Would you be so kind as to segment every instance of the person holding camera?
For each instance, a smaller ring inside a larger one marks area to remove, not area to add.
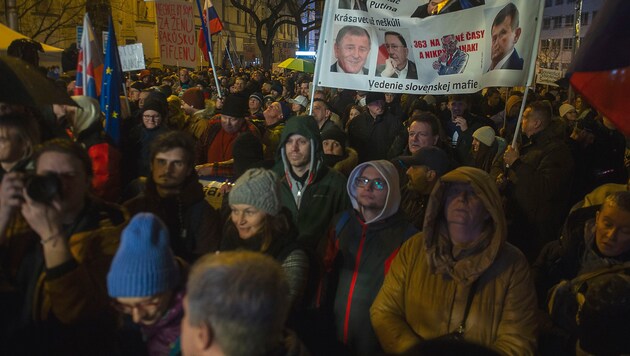
[[[116,227],[125,222],[127,216],[120,207],[101,202],[90,196],[89,191],[92,173],[91,161],[86,151],[79,145],[69,140],[57,139],[44,143],[34,154],[35,174],[11,172],[4,175],[0,192],[0,229],[3,233],[1,242],[3,267],[7,274],[6,280],[14,293],[3,296],[9,301],[2,304],[3,314],[1,329],[0,344],[7,345],[9,350],[19,350],[28,354],[80,354],[95,350],[111,350],[113,346],[114,314],[110,312],[106,284],[106,275],[112,258],[118,246],[120,228]],[[15,229],[20,225],[28,227],[24,229]]]

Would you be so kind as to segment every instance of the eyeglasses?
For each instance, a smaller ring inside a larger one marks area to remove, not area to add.
[[[365,177],[357,177],[355,180],[356,185],[359,187],[365,188],[371,185],[374,189],[379,190],[379,191],[384,189],[387,187],[387,183],[383,180],[378,178],[373,179],[369,179]]]
[[[133,304],[133,305],[121,303],[115,300],[111,300],[111,305],[117,310],[122,313],[128,314],[132,313],[134,309],[138,309],[140,311],[145,311],[149,308],[157,307],[161,302],[161,295],[142,302]]]
[[[391,50],[389,49],[394,50],[396,50],[400,48],[404,48],[405,47],[401,45],[397,45],[385,44],[386,49]]]
[[[152,120],[157,120],[161,119],[161,115],[143,115],[143,119]]]

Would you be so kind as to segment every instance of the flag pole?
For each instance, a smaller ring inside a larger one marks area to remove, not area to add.
[[[326,1],[324,4],[324,10],[322,18],[322,23],[320,29],[320,41],[319,41],[315,59],[315,64],[313,76],[313,86],[311,95],[310,100],[309,115],[312,115],[312,110],[314,99],[314,92],[318,84],[323,62],[317,55],[319,53],[323,53],[323,47],[326,42],[330,41],[327,30],[331,27],[329,23],[331,22],[334,17],[332,6],[333,1]]]
[[[539,0],[539,8],[538,15],[536,21],[536,28],[533,46],[531,55],[530,59],[528,76],[524,95],[515,129],[514,136],[512,142],[512,147],[516,147],[517,138],[520,132],[521,125],[522,121],[522,117],[526,104],[530,87],[533,81],[536,63],[536,59],[538,51],[544,7],[544,0]]]
[[[229,36],[225,36],[227,37],[227,40],[225,44],[225,48],[232,67],[232,69],[234,73],[236,72],[233,60],[232,59],[228,44],[229,44],[230,38],[229,40]]]
[[[202,9],[200,4],[200,0],[196,0],[197,5],[200,16],[202,28],[205,37],[206,45],[208,49],[208,54],[210,63],[213,71],[213,75],[215,83],[217,90],[218,97],[222,97],[220,86],[218,80],[214,62],[212,54],[211,44],[211,40],[209,36],[209,33],[206,21],[204,18]]]

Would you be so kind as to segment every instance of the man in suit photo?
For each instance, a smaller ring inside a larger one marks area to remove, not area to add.
[[[349,9],[356,10],[367,11],[367,0],[340,0],[339,3],[339,9]]]
[[[389,31],[385,33],[384,40],[384,44],[390,57],[386,59],[385,64],[377,66],[376,72],[376,76],[395,78],[418,79],[416,65],[408,59],[409,51],[407,44],[403,36],[397,32]]]
[[[486,0],[429,0],[426,4],[418,6],[417,8],[411,16],[413,18],[425,18],[429,16],[448,13],[466,9],[477,6],[484,5]]]
[[[433,68],[438,71],[438,75],[449,75],[462,73],[466,67],[469,55],[457,47],[458,42],[454,34],[450,34],[442,37],[442,46],[445,52],[441,54],[437,61],[433,61]]]
[[[337,35],[334,46],[334,53],[337,60],[330,68],[330,72],[336,72],[352,74],[368,74],[368,69],[364,66],[370,53],[371,43],[370,36],[366,29],[358,26],[348,25],[341,28]]]
[[[523,58],[520,57],[517,51],[514,47],[520,37],[521,29],[519,26],[519,13],[517,8],[513,3],[509,3],[504,8],[499,11],[494,20],[491,29],[491,37],[492,41],[491,52],[491,64],[488,71],[499,69],[504,69],[523,70]]]

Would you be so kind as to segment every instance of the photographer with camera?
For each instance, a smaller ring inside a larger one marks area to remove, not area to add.
[[[44,143],[34,155],[35,175],[17,172],[5,173],[0,191],[0,231],[4,231],[1,248],[3,267],[8,274],[7,280],[14,289],[14,293],[2,307],[6,308],[1,325],[0,344],[7,345],[9,350],[18,350],[31,354],[79,354],[95,350],[113,350],[114,314],[110,312],[106,284],[106,275],[112,258],[118,246],[120,230],[117,226],[125,222],[127,216],[120,207],[96,200],[89,193],[92,171],[91,161],[86,151],[79,145],[69,140],[56,139]],[[27,229],[14,229],[23,224],[29,225]]]

